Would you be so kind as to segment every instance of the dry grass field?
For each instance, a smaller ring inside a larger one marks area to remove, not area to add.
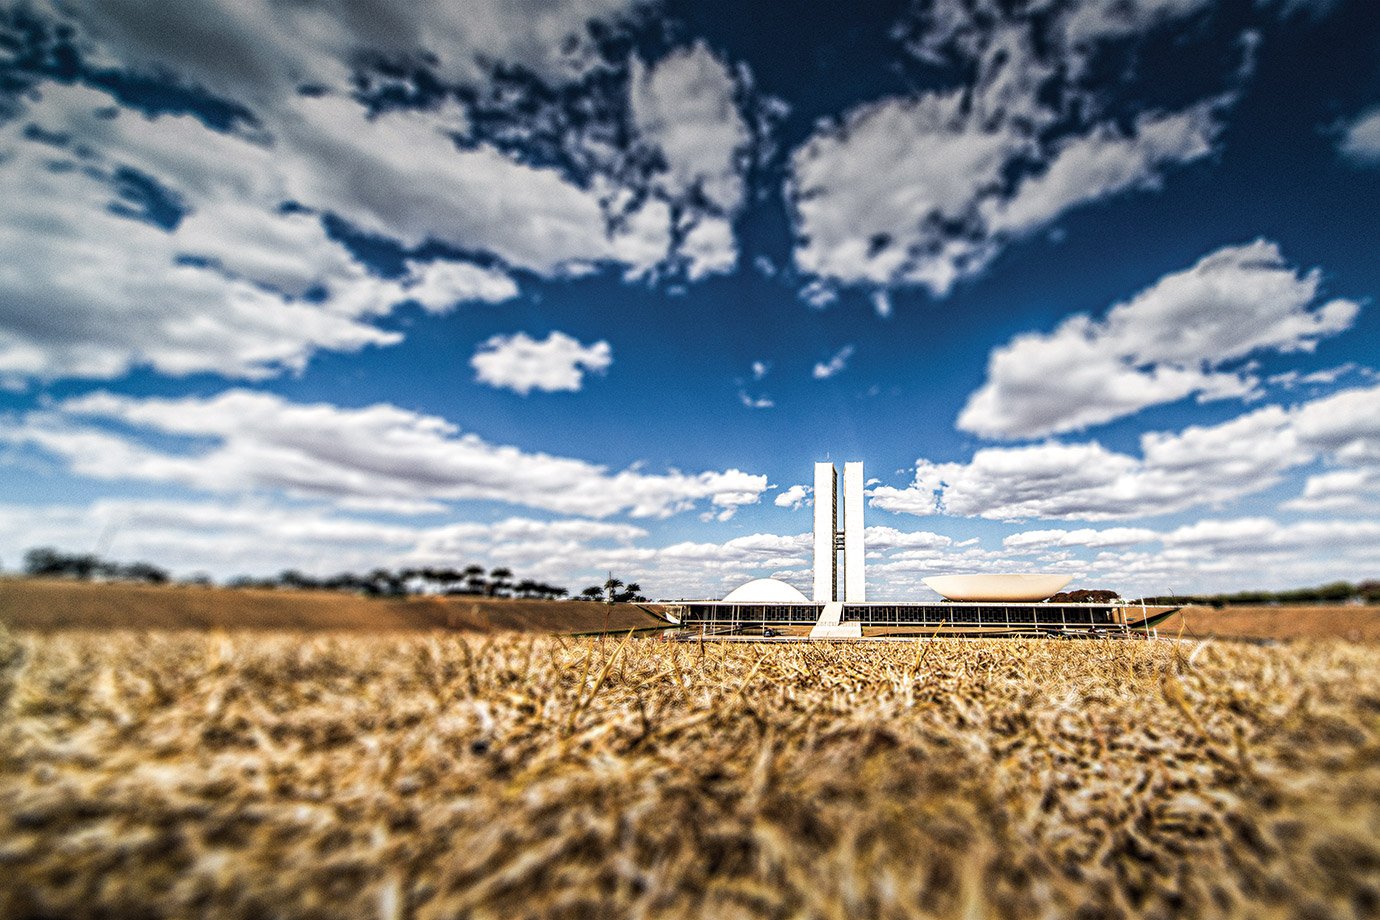
[[[450,629],[474,632],[511,631],[570,633],[651,628],[666,625],[645,606],[465,597],[414,597],[387,599],[324,591],[208,588],[176,585],[154,586],[119,583],[86,583],[66,579],[0,579],[0,625],[36,631],[139,629],[293,630],[298,631],[349,630],[373,631]]]
[[[1159,627],[1160,635],[1195,637],[1217,636],[1222,637],[1291,639],[1304,638],[1337,637],[1351,640],[1380,641],[1380,606],[1320,605],[1300,605],[1296,606],[1227,606],[1219,609],[1203,606],[1188,606]]]
[[[735,645],[433,633],[338,634],[55,632],[0,640],[0,917],[295,918],[754,917],[1361,918],[1380,910],[1380,648],[1327,641],[1262,648],[1230,643],[951,641],[859,644]]]

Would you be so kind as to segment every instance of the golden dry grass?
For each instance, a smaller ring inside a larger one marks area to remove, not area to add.
[[[1228,606],[1219,609],[1203,606],[1189,606],[1159,626],[1160,635],[1210,636],[1289,639],[1335,637],[1356,641],[1380,641],[1380,605],[1354,606],[1350,605]]]
[[[65,633],[0,640],[7,675],[0,686],[0,917],[25,917],[865,917],[1368,917],[1380,907],[1380,649],[1334,642],[1265,648],[1138,642],[966,641],[841,645],[700,645],[503,636]]]

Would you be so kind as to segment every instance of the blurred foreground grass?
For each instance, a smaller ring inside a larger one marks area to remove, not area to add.
[[[1364,917],[1380,913],[1380,647],[1331,643],[1265,647],[1129,642],[984,641],[849,645],[680,645],[643,641],[439,635],[65,634],[0,640],[0,917],[613,917]]]

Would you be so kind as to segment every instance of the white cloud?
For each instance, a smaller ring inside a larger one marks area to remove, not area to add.
[[[612,351],[608,342],[600,341],[587,346],[570,336],[553,330],[544,340],[536,340],[520,332],[510,336],[494,336],[482,344],[471,360],[478,381],[500,388],[510,389],[524,396],[534,389],[549,392],[563,391],[576,392],[582,388],[585,372],[603,374],[612,363]]]
[[[76,552],[104,542],[105,556],[122,561],[147,560],[184,574],[202,570],[221,578],[243,573],[265,576],[292,567],[316,575],[420,565],[511,567],[520,575],[566,586],[574,592],[610,571],[641,584],[652,597],[718,597],[750,578],[771,574],[808,589],[810,536],[755,533],[721,542],[689,541],[662,546],[650,545],[647,531],[635,525],[582,518],[534,519],[521,517],[420,526],[343,515],[322,506],[246,500],[232,502],[104,499],[85,505],[0,505],[0,557],[13,567],[27,548],[48,544]],[[1288,587],[1359,576],[1380,563],[1380,525],[1371,520],[1346,521],[1317,519],[1286,523],[1263,518],[1205,520],[1163,533],[1137,528],[1035,532],[1015,535],[997,552],[928,532],[904,533],[885,527],[868,527],[870,594],[880,600],[928,596],[919,579],[938,572],[1055,570],[1073,575],[1077,587],[1113,587],[1125,595]]]
[[[595,56],[583,37],[588,23],[644,14],[622,0],[454,4],[425,2],[396,11],[370,1],[328,11],[255,0],[234,4],[194,0],[152,20],[141,5],[118,0],[95,8],[44,2],[39,12],[76,22],[77,43],[97,66],[136,69],[248,105],[255,122],[218,132],[191,115],[146,116],[98,89],[47,83],[17,102],[22,114],[0,128],[0,192],[7,202],[0,233],[13,262],[34,267],[0,279],[0,384],[12,387],[32,377],[115,377],[136,365],[178,375],[202,370],[249,378],[300,369],[317,349],[352,350],[397,342],[402,336],[369,323],[406,298],[437,312],[465,299],[495,302],[516,296],[510,268],[563,277],[616,266],[632,279],[675,264],[693,281],[734,268],[738,254],[731,221],[742,201],[742,171],[749,135],[736,105],[737,81],[702,44],[672,54],[649,68],[634,61],[637,79],[628,87],[643,142],[657,146],[667,163],[650,188],[609,134],[615,126],[564,127],[561,144],[581,148],[578,176],[524,162],[474,133],[470,112],[452,97],[428,108],[370,110],[353,95],[352,73],[371,73],[381,60],[406,61],[484,94],[494,64],[516,64],[555,87],[588,73]],[[382,279],[326,235],[316,215],[326,213],[412,249],[435,241],[485,256],[486,269],[466,262],[419,264],[403,279]],[[176,201],[183,220],[149,221],[137,184],[149,179]],[[67,305],[59,322],[49,302]]]
[[[1205,9],[1207,0],[1163,0],[1117,4],[1086,2],[1053,8],[1042,2],[996,6],[942,0],[922,6],[910,49],[920,60],[974,74],[970,85],[863,103],[836,123],[825,123],[791,157],[790,197],[798,234],[794,257],[799,270],[825,282],[874,286],[919,285],[942,297],[960,280],[980,273],[1010,240],[1034,233],[1071,208],[1134,189],[1156,189],[1168,169],[1203,158],[1213,151],[1222,113],[1235,99],[1219,93],[1176,111],[1144,111],[1128,123],[1105,111],[1105,100],[1088,92],[1082,78],[1085,66],[1103,47]]]
[[[8,204],[0,215],[0,245],[9,256],[0,273],[0,375],[10,382],[67,376],[111,378],[141,364],[172,375],[208,371],[239,377],[259,377],[302,366],[316,349],[350,350],[397,342],[401,336],[370,324],[407,299],[440,313],[465,300],[496,302],[516,296],[516,286],[503,272],[462,262],[413,263],[401,279],[383,279],[371,273],[325,233],[316,216],[280,211],[268,177],[273,153],[242,137],[211,132],[189,116],[145,118],[117,108],[108,94],[47,83],[25,117],[0,126],[0,195]],[[122,169],[158,178],[188,211],[173,230],[116,214],[119,205],[138,211]],[[24,131],[31,124],[74,143],[54,146]]]
[[[1028,552],[1057,547],[1090,547],[1095,548],[1128,546],[1158,540],[1160,533],[1149,529],[1120,527],[1097,530],[1089,528],[1073,530],[1051,529],[1020,532],[1003,537],[1003,547],[1009,550]]]
[[[1355,162],[1366,165],[1374,165],[1380,162],[1380,106],[1364,112],[1346,125],[1338,143],[1338,149],[1345,156]]]
[[[651,185],[656,191],[685,210],[678,256],[690,281],[733,270],[739,257],[731,221],[744,202],[744,180],[751,139],[737,102],[738,85],[726,66],[702,41],[672,52],[650,66],[634,55],[630,62],[629,101],[631,116],[641,140],[659,153],[662,167],[651,176]]]
[[[1345,391],[1289,408],[1267,406],[1214,426],[1191,426],[1177,433],[1151,432],[1141,436],[1141,457],[1112,451],[1094,441],[1076,444],[1047,443],[1020,447],[980,449],[967,463],[917,460],[915,480],[905,488],[879,486],[872,491],[872,506],[900,513],[975,516],[999,520],[1050,519],[1106,520],[1168,514],[1199,506],[1219,507],[1241,496],[1263,491],[1280,483],[1286,474],[1321,458],[1346,468],[1367,470],[1380,466],[1380,438],[1374,406],[1380,403],[1380,387]],[[1338,507],[1336,488],[1347,483],[1360,487],[1364,482],[1333,480],[1314,486],[1316,498],[1329,497],[1330,505],[1309,506],[1307,495],[1295,501],[1293,507]]]
[[[602,517],[625,512],[635,517],[663,517],[690,509],[705,501],[721,511],[755,503],[767,488],[767,477],[738,471],[650,474],[634,468],[616,472],[584,461],[491,444],[441,418],[382,404],[351,410],[327,404],[296,404],[266,393],[231,389],[209,399],[144,399],[96,393],[33,412],[0,426],[0,443],[33,447],[63,462],[74,474],[98,480],[128,480],[180,485],[210,492],[276,494],[341,502],[438,502],[490,500],[563,513]]]
[[[770,409],[775,407],[775,401],[766,395],[753,397],[745,390],[739,389],[738,396],[740,401],[744,407],[752,409]]]
[[[736,264],[737,250],[731,223],[726,219],[709,216],[699,216],[685,234],[678,251],[685,265],[686,274],[690,281],[698,281],[710,275],[731,272]]]
[[[760,381],[766,376],[770,369],[770,365],[763,361],[754,361],[751,366],[752,373],[754,381]]]
[[[1215,110],[1218,103],[1208,101],[1176,114],[1145,114],[1136,119],[1134,129],[1128,136],[1110,125],[1100,125],[1090,133],[1067,140],[1053,152],[1047,170],[1023,182],[1010,198],[985,198],[980,205],[990,234],[1026,235],[1042,227],[1068,209],[1134,188],[1158,188],[1164,166],[1196,160],[1209,154],[1218,129]]]
[[[374,58],[426,62],[444,79],[468,84],[484,77],[492,61],[518,65],[556,82],[584,71],[592,61],[585,25],[592,20],[613,21],[634,11],[628,0],[471,0],[463,4],[424,0],[400,6],[376,0],[361,0],[328,8],[314,4],[286,4],[268,0],[189,0],[158,10],[136,0],[109,0],[96,4],[72,4],[54,0],[42,0],[38,6],[52,16],[76,19],[87,51],[104,63],[133,66],[153,74],[174,73],[190,83],[262,107],[270,107],[306,84],[344,87],[353,68]]]
[[[845,369],[855,350],[854,346],[850,344],[843,347],[826,362],[819,362],[814,365],[812,375],[814,379],[827,379],[836,375]]]
[[[803,484],[795,484],[786,489],[775,497],[774,502],[776,507],[788,508],[792,510],[796,510],[809,501],[812,488]]]
[[[1309,476],[1300,495],[1283,506],[1287,509],[1301,511],[1339,511],[1369,513],[1380,511],[1380,413],[1375,409],[1380,402],[1380,388],[1347,390],[1307,404],[1299,410],[1296,425],[1298,436],[1303,443],[1330,456],[1337,469]]]
[[[938,293],[947,291],[961,270],[958,244],[949,245],[930,223],[961,218],[973,208],[975,190],[996,186],[1004,163],[1024,146],[1020,137],[1008,129],[991,129],[963,115],[965,93],[958,91],[942,94],[927,94],[915,100],[893,99],[867,105],[849,114],[839,127],[814,134],[792,157],[792,196],[801,240],[794,255],[800,271],[846,283],[922,283]]]
[[[872,526],[865,528],[864,537],[865,546],[869,551],[898,549],[907,550],[932,550],[941,549],[952,545],[953,541],[951,537],[926,531],[910,532],[900,531],[887,526]]]
[[[1050,334],[1025,333],[990,354],[987,381],[970,397],[958,418],[958,428],[989,437],[1027,438],[1082,429],[1192,395],[1207,399],[1248,395],[1259,383],[1248,371],[1220,369],[1226,364],[1263,349],[1281,352],[1311,351],[1320,339],[1348,329],[1360,308],[1356,302],[1342,299],[1320,302],[1321,273],[1315,269],[1304,274],[1286,265],[1277,245],[1260,239],[1252,244],[1224,247],[1188,269],[1168,275],[1128,301],[1114,306],[1101,321],[1081,314],[1068,318]]]
[[[1354,512],[1374,514],[1380,513],[1380,465],[1368,468],[1344,469],[1309,476],[1299,496],[1280,506],[1286,510],[1309,512]]]
[[[1267,518],[1240,518],[1228,520],[1203,520],[1177,529],[1163,536],[1162,541],[1167,550],[1189,550],[1197,552],[1273,555],[1323,550],[1336,551],[1359,550],[1369,558],[1380,559],[1380,521],[1320,520],[1283,523]]]
[[[633,120],[642,138],[660,151],[667,167],[657,183],[674,200],[698,192],[720,214],[731,214],[739,208],[743,197],[743,170],[749,135],[735,101],[736,85],[726,66],[700,41],[690,47],[675,51],[649,67],[636,57],[632,58],[629,96]]]

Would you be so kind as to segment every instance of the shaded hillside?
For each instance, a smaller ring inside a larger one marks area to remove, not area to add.
[[[483,632],[503,630],[550,633],[569,633],[650,628],[666,624],[654,615],[655,606],[460,597],[418,597],[379,599],[334,592],[88,583],[60,580],[0,579],[0,622],[14,629],[39,630],[102,629],[204,629],[387,630],[452,629]]]
[[[1230,606],[1219,609],[1205,606],[1188,606],[1158,627],[1160,636],[1174,636],[1182,630],[1184,636],[1210,636],[1281,639],[1334,637],[1355,640],[1380,641],[1380,606],[1318,605],[1314,606]]]

